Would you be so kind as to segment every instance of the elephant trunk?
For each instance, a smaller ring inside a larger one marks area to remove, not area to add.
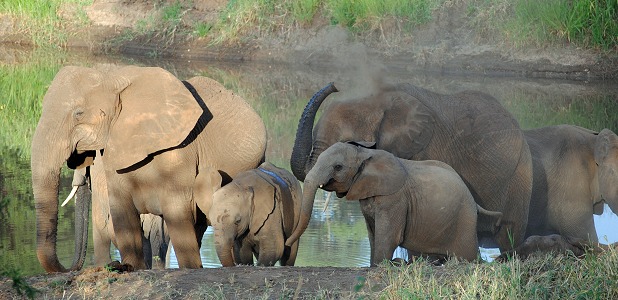
[[[332,93],[338,91],[332,82],[313,95],[306,106],[299,121],[293,149],[290,162],[291,164],[291,169],[296,178],[301,181],[304,181],[307,172],[310,168],[307,164],[312,148],[312,130],[316,114],[322,102]]]
[[[68,144],[60,142],[51,131],[60,128],[57,124],[48,124],[41,121],[34,132],[31,154],[31,162],[33,193],[35,201],[37,232],[37,256],[42,266],[48,273],[57,272],[66,272],[67,270],[58,260],[56,248],[58,221],[58,196],[60,177],[60,169],[70,156],[72,149]],[[75,253],[74,263],[70,270],[78,270],[85,259],[85,247],[80,248],[79,253]],[[81,229],[86,231],[85,235],[80,233],[80,236],[87,236],[87,225]],[[75,212],[79,216],[85,212]],[[51,147],[52,143],[57,147]]]
[[[215,229],[215,246],[218,257],[223,267],[231,267],[235,265],[235,261],[233,253],[234,247],[234,238],[228,236],[225,232]]]
[[[304,232],[308,226],[311,216],[313,208],[316,193],[319,186],[317,182],[313,180],[307,179],[304,184],[302,201],[300,214],[298,224],[291,236],[286,240],[285,245],[288,246],[292,246],[300,237]]]
[[[90,215],[90,207],[92,199],[92,195],[90,190],[87,185],[83,185],[78,188],[76,196],[75,219],[75,243],[74,258],[71,269],[78,270],[82,268],[85,261],[87,248],[88,234]]]

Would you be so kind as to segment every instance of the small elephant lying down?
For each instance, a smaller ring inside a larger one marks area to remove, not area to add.
[[[278,261],[283,265],[294,265],[298,248],[298,240],[290,246],[284,246],[286,240],[296,228],[300,211],[300,203],[302,192],[300,184],[290,172],[266,162],[262,164],[256,169],[248,170],[237,175],[232,182],[214,192],[212,204],[207,214],[209,220],[214,229],[215,244],[218,257],[224,267],[232,266],[236,264],[253,265],[253,254],[257,259],[257,264],[263,266],[272,266]]]
[[[304,182],[303,205],[299,229],[295,234],[300,234],[304,231],[303,224],[304,214],[310,214],[317,188],[321,187],[328,191],[335,191],[339,197],[345,196],[349,200],[360,200],[361,208],[366,221],[371,249],[371,265],[374,266],[382,261],[391,259],[396,248],[400,246],[415,254],[436,258],[457,257],[471,262],[479,257],[479,251],[476,230],[478,212],[501,218],[502,213],[486,211],[476,204],[469,190],[458,174],[448,165],[439,161],[412,161],[398,158],[386,151],[368,149],[356,143],[344,143],[338,142],[327,149],[319,156],[315,165],[308,173]],[[285,243],[294,242],[295,235]]]
[[[588,254],[592,254],[599,255],[611,249],[618,249],[618,243],[614,243],[609,245],[605,245],[578,238],[571,238],[557,234],[552,234],[544,236],[534,235],[527,237],[525,241],[515,249],[509,250],[502,253],[495,260],[499,262],[504,262],[514,257],[525,259],[535,254],[541,254],[546,253],[572,255],[576,257],[581,258]]]

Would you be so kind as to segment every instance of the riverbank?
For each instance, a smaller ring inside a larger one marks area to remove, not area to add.
[[[563,255],[537,255],[525,261],[513,260],[503,263],[474,263],[451,261],[442,266],[434,266],[424,261],[417,261],[409,265],[400,266],[384,265],[374,268],[310,267],[239,267],[191,270],[182,269],[146,270],[127,273],[110,272],[104,268],[91,268],[77,272],[44,275],[13,279],[0,277],[0,299],[26,299],[28,291],[36,299],[262,299],[564,299],[615,299],[618,295],[615,270],[618,266],[618,254],[614,249],[598,256],[589,254],[581,259]]]
[[[63,3],[58,10],[58,24],[67,33],[59,37],[49,37],[55,46],[82,49],[95,53],[131,55],[168,58],[172,57],[186,60],[247,61],[304,65],[311,67],[324,67],[341,68],[371,62],[373,68],[378,66],[394,72],[400,70],[464,75],[507,76],[585,80],[618,79],[618,49],[599,49],[582,47],[567,40],[541,44],[533,42],[520,42],[491,28],[501,26],[496,23],[496,11],[504,8],[487,7],[487,12],[472,12],[475,5],[481,5],[472,0],[439,1],[440,5],[433,9],[428,19],[412,28],[404,28],[405,22],[397,18],[383,20],[360,30],[340,23],[335,25],[332,17],[322,8],[318,7],[309,22],[285,22],[280,19],[291,18],[284,9],[279,14],[275,6],[269,15],[247,15],[235,10],[232,16],[227,1],[137,1],[96,1],[86,6],[71,2]],[[13,15],[5,14],[0,16],[0,43],[30,45],[41,39],[40,33],[24,27]],[[240,27],[255,24],[252,29],[230,29],[226,27]],[[224,23],[225,17],[238,19]]]

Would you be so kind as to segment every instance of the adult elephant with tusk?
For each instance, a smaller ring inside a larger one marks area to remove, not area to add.
[[[161,216],[166,222],[180,267],[193,268],[201,267],[197,238],[205,229],[205,219],[200,223],[199,218],[205,214],[200,209],[212,196],[213,191],[242,171],[255,168],[263,161],[266,147],[266,131],[262,120],[246,102],[214,80],[198,76],[182,82],[170,73],[160,68],[128,66],[107,66],[92,68],[69,66],[61,69],[52,82],[43,100],[43,110],[32,140],[31,168],[37,220],[37,255],[41,264],[47,272],[67,271],[57,259],[56,247],[59,176],[61,167],[65,162],[71,168],[81,168],[91,164],[96,152],[100,153],[108,185],[109,207],[117,244],[123,262],[137,269],[144,269],[140,215],[149,213]]]
[[[439,94],[406,83],[391,85],[383,84],[370,93],[360,98],[333,101],[324,110],[314,129],[313,124],[319,105],[336,89],[332,83],[316,93],[307,105],[300,119],[291,159],[292,171],[299,180],[303,181],[321,153],[336,142],[363,141],[373,143],[377,149],[385,150],[400,158],[415,160],[438,160],[446,163],[458,172],[470,190],[477,204],[488,210],[502,212],[503,218],[499,229],[494,231],[494,222],[490,217],[480,216],[477,228],[478,236],[484,247],[498,247],[502,250],[510,249],[523,241],[528,218],[528,209],[532,187],[532,166],[530,152],[518,123],[512,115],[492,96],[476,91],[465,91],[450,95]],[[301,215],[298,230],[285,242],[289,245],[305,230],[309,222],[314,199],[303,199]]]

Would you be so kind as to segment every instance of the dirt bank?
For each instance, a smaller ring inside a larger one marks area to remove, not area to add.
[[[189,60],[255,61],[333,67],[344,65],[349,62],[341,62],[341,58],[350,59],[379,61],[386,69],[396,71],[401,69],[460,74],[496,76],[516,76],[586,80],[618,78],[618,51],[604,52],[581,49],[568,44],[544,48],[515,48],[498,37],[488,36],[487,32],[480,33],[471,23],[465,12],[469,1],[447,1],[443,7],[435,12],[432,21],[411,31],[402,30],[394,23],[364,35],[353,34],[318,17],[308,26],[292,26],[278,32],[258,35],[255,39],[245,39],[240,43],[212,46],[213,34],[203,37],[183,33],[182,27],[199,22],[215,23],[228,0],[193,0],[191,6],[182,12],[182,21],[172,35],[136,34],[136,28],[143,25],[145,20],[160,13],[162,5],[176,1],[132,0],[94,0],[93,4],[84,9],[88,21],[66,27],[75,27],[65,46],[83,48],[96,53],[110,52],[123,54],[181,58]],[[16,20],[0,16],[0,43],[29,43],[29,38],[17,30]],[[75,7],[62,7],[61,15],[68,20],[75,19]],[[126,35],[130,29],[134,33]]]
[[[296,267],[276,267],[272,268],[256,267],[234,267],[230,268],[192,270],[175,269],[161,270],[148,270],[121,274],[108,271],[102,268],[93,268],[77,272],[36,276],[25,279],[30,286],[38,290],[36,299],[209,299],[356,299],[381,290],[379,275],[376,271],[368,268]],[[12,286],[12,280],[0,278],[0,299],[20,299],[21,297]]]

